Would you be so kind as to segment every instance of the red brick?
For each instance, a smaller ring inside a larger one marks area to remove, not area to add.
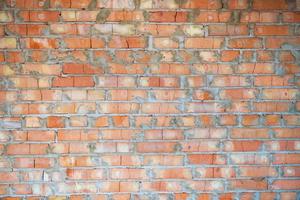
[[[43,0],[39,1],[31,0],[17,0],[14,5],[17,8],[43,8],[45,4],[45,1]]]
[[[34,161],[34,168],[49,168],[53,167],[54,163],[54,161],[50,158],[35,158]]]
[[[284,12],[283,15],[283,21],[286,22],[292,22],[290,23],[300,22],[300,13],[298,12]]]
[[[53,131],[28,131],[28,140],[31,141],[53,141],[55,136],[55,132]]]
[[[225,151],[236,151],[240,152],[255,151],[259,151],[261,147],[261,142],[257,141],[227,141],[229,142],[225,142]]]
[[[53,8],[70,8],[71,3],[70,0],[50,0],[50,7]]]
[[[59,20],[59,16],[60,12],[56,11],[29,11],[29,20],[27,21],[34,22],[57,22]],[[21,12],[23,12],[22,10]]]
[[[16,172],[0,172],[0,182],[17,182],[18,180],[18,173]]]
[[[52,86],[55,87],[73,87],[74,85],[74,77],[55,77],[52,82]]]
[[[46,32],[47,27],[46,25],[32,24],[28,24],[27,27],[27,35],[44,35],[45,30]]]
[[[247,9],[248,7],[248,0],[229,0],[228,3],[228,8],[231,9]]]
[[[27,25],[25,24],[7,24],[6,29],[7,27],[7,30],[15,34],[22,35],[27,35]]]
[[[109,15],[106,20],[106,21],[119,22],[126,21],[124,22],[133,21],[143,21],[144,19],[143,13],[140,11],[132,11],[124,10],[120,11],[116,10],[112,10],[109,14]]]
[[[262,10],[276,10],[287,9],[288,7],[287,2],[284,0],[278,0],[275,2],[271,0],[267,0],[263,1],[259,0],[254,0],[253,3],[253,9]]]
[[[258,25],[260,26],[255,26],[255,35],[261,36],[272,35],[290,35],[289,27],[287,26],[274,26],[268,25],[270,26],[266,26]]]
[[[149,21],[152,22],[187,22],[188,13],[187,12],[183,12],[167,11],[154,11],[149,13]]]
[[[20,155],[29,154],[30,150],[29,148],[29,144],[11,144],[7,146],[7,150],[6,150],[8,155]]]
[[[268,37],[265,42],[266,44],[266,48],[274,49],[279,48],[280,48],[285,44],[295,45],[299,45],[300,43],[300,39],[292,37],[284,37],[286,38],[280,37]]]
[[[146,42],[144,38],[142,37],[127,37],[113,36],[111,40],[109,41],[108,46],[110,48],[144,48],[146,46]]]

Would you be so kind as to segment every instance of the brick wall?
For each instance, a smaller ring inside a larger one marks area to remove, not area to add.
[[[1,0],[0,9],[0,198],[10,200],[26,198],[35,200],[48,195],[51,199],[94,200],[231,200],[295,200],[300,198],[300,103],[299,99],[300,47],[300,3],[295,0]]]

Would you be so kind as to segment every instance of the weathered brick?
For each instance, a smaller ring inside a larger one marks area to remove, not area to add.
[[[13,14],[10,12],[4,11],[0,11],[0,22],[6,22],[4,23],[11,22],[12,22],[14,18],[13,19]]]
[[[182,5],[182,8],[191,8],[196,9],[194,8],[201,9],[217,9],[221,8],[221,1],[217,0],[206,0],[202,1],[192,0],[186,0],[188,1],[184,1]]]
[[[202,49],[203,48],[208,49],[221,48],[222,45],[224,41],[222,38],[187,38],[185,42],[185,47],[188,48],[198,48]]]
[[[35,199],[39,198],[81,200],[88,198],[92,200],[167,199],[183,200],[192,199],[244,199],[278,199],[289,200],[298,198],[300,171],[300,140],[299,63],[299,3],[293,0],[102,0],[3,0],[0,8],[0,199]]]
[[[16,38],[0,38],[0,49],[8,49],[6,48],[10,49],[13,48],[17,48],[17,42]]]
[[[258,49],[263,47],[263,41],[261,39],[257,38],[233,38],[235,39],[230,39],[228,45],[230,48],[239,49]]]

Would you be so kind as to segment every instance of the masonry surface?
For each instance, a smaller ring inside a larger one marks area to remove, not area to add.
[[[9,200],[29,199],[76,200],[288,200],[300,199],[300,78],[300,1],[292,0],[0,0],[0,199]]]

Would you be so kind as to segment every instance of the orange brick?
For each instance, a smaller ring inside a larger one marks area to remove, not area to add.
[[[64,118],[62,117],[55,116],[51,116],[47,118],[47,127],[52,128],[63,128],[65,126],[64,122]]]
[[[85,49],[93,47],[91,45],[91,39],[89,38],[65,38],[64,41],[67,48],[74,49]]]
[[[104,48],[105,46],[105,42],[100,38],[92,38],[91,41],[91,47],[94,48]]]
[[[129,127],[129,120],[128,116],[114,116],[112,117],[114,125],[117,127]]]
[[[45,49],[54,48],[58,48],[58,41],[56,39],[44,38],[25,38],[23,40],[25,44],[26,48],[35,49]]]
[[[273,126],[280,125],[280,115],[266,115],[265,118],[265,125],[269,126]]]
[[[76,77],[78,76],[74,77],[74,87],[93,87],[95,84],[93,79],[94,78],[89,76],[85,77]]]
[[[257,115],[244,115],[243,117],[242,124],[245,126],[257,126],[259,123],[259,116]]]
[[[98,127],[104,127],[109,125],[108,121],[108,117],[98,117],[95,122],[95,126]]]
[[[7,146],[7,150],[6,151],[8,155],[22,155],[29,154],[30,152],[29,144],[11,144]]]

